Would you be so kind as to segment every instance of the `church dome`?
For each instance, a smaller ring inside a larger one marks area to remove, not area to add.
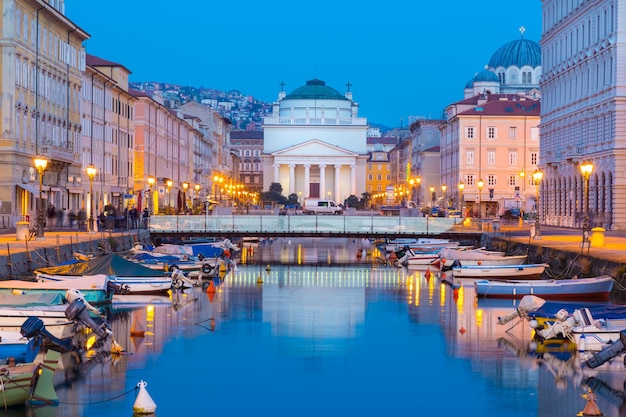
[[[466,84],[465,88],[472,88],[476,82],[489,82],[500,83],[499,77],[493,72],[489,70],[485,69],[478,73],[471,79]]]
[[[344,100],[348,101],[348,99],[332,87],[326,86],[325,82],[317,79],[306,81],[306,85],[296,89],[285,97],[285,99],[306,99],[321,100],[325,99],[338,100]]]
[[[492,56],[488,63],[489,67],[494,68],[502,67],[507,68],[511,66],[521,67],[528,66],[535,68],[541,66],[541,50],[540,46],[537,42],[525,39],[522,38],[505,44],[498,49]]]

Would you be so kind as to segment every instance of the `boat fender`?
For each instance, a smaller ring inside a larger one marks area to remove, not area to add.
[[[203,273],[207,274],[211,272],[211,267],[208,263],[204,263],[201,269]]]

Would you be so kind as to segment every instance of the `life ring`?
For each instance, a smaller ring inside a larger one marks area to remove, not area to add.
[[[210,273],[212,268],[211,267],[208,263],[204,263],[201,268],[202,272],[206,274]]]

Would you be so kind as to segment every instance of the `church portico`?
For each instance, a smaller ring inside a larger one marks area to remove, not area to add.
[[[287,95],[284,91],[280,91],[278,101],[273,104],[272,116],[264,119],[264,148],[263,161],[265,172],[269,172],[273,169],[273,175],[264,176],[263,188],[267,190],[272,183],[280,183],[285,196],[297,194],[301,204],[304,198],[330,198],[340,205],[351,195],[358,196],[365,191],[365,183],[367,156],[367,120],[358,116],[358,104],[352,100],[352,94],[349,90],[343,95],[320,80],[314,79]],[[337,123],[326,123],[331,119],[342,119]],[[291,121],[285,124],[286,117]]]

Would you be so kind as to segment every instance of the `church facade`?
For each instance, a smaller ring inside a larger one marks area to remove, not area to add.
[[[329,198],[341,205],[351,194],[359,197],[366,190],[367,136],[368,124],[366,118],[358,117],[358,104],[352,100],[352,94],[349,90],[343,95],[333,88],[326,85],[323,80],[313,79],[288,94],[284,91],[280,92],[277,101],[273,103],[272,115],[265,118],[263,123],[264,137],[263,166],[264,176],[263,189],[267,191],[272,183],[281,183],[285,197],[296,193],[301,204],[308,198]]]

